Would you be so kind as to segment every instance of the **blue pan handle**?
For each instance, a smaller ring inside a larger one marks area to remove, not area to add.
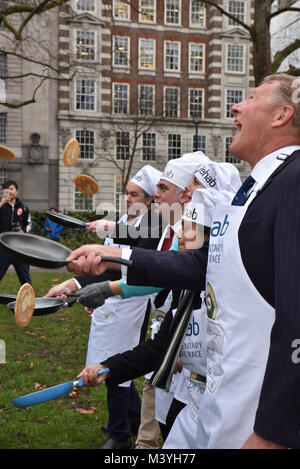
[[[74,387],[79,387],[83,386],[83,380],[82,378],[78,379],[80,380],[74,381],[73,386]],[[106,369],[99,370],[97,374],[98,375],[99,375],[110,372],[110,369],[108,368],[104,368]]]

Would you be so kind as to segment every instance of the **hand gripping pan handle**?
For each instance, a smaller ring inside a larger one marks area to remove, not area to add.
[[[75,387],[82,387],[83,383],[82,377],[78,380],[74,380],[64,383],[33,393],[25,395],[15,399],[11,400],[12,404],[20,408],[25,408],[57,398],[67,394]],[[110,372],[110,368],[105,368],[105,369],[98,371],[98,375]]]

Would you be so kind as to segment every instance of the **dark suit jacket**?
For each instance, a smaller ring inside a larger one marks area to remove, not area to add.
[[[267,302],[275,308],[275,321],[271,334],[271,343],[268,360],[254,427],[254,431],[263,438],[292,448],[300,448],[300,364],[297,359],[294,339],[300,340],[300,251],[299,247],[300,235],[300,150],[292,154],[272,175],[248,208],[239,230],[240,249],[245,268],[254,285]],[[175,284],[188,289],[202,289],[205,275],[205,248],[194,253],[163,252],[154,254],[134,248],[131,258],[135,263],[128,270],[128,284],[147,284],[169,288]],[[227,284],[230,288],[230,278]],[[300,345],[298,355],[300,360]]]
[[[128,227],[122,223],[122,230],[119,223],[111,237],[114,243],[119,244],[128,245],[129,247],[138,246],[144,249],[151,249],[156,250],[164,229],[165,225],[160,216],[156,215],[153,208],[142,217],[140,225],[136,228],[131,225]],[[108,270],[99,276],[91,276],[83,274],[76,277],[76,278],[82,287],[92,283],[101,282],[108,280],[114,281],[115,280],[119,280],[121,277],[120,271],[114,270]]]

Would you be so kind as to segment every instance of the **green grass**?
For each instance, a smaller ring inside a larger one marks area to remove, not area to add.
[[[6,342],[6,362],[0,364],[0,449],[96,449],[106,440],[107,436],[101,429],[101,425],[107,421],[106,388],[104,384],[94,388],[88,387],[81,388],[78,395],[73,394],[25,409],[18,409],[10,403],[13,398],[74,379],[84,366],[90,325],[90,319],[81,305],[76,304],[70,308],[66,307],[54,314],[34,317],[26,328],[20,328],[16,325],[13,312],[4,305],[0,305],[0,339]],[[44,296],[51,286],[71,277],[71,274],[62,272],[31,272],[31,278],[36,297]],[[14,273],[7,273],[0,283],[0,293],[17,294],[20,285]],[[139,378],[136,382],[137,388],[141,393],[143,378]]]

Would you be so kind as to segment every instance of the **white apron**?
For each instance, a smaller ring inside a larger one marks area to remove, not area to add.
[[[197,430],[198,410],[200,401],[205,389],[205,379],[207,363],[206,354],[206,334],[207,322],[206,305],[203,300],[200,310],[193,310],[180,355],[184,369],[184,374],[185,386],[188,396],[187,404],[180,412],[176,418],[167,438],[162,449],[197,449],[196,438]],[[178,397],[176,390],[175,395],[176,399],[184,401]],[[202,294],[202,301],[204,298],[204,294]]]
[[[275,311],[261,296],[251,281],[243,265],[238,240],[238,231],[249,204],[256,194],[253,192],[244,206],[217,206],[214,213],[214,220],[211,229],[206,280],[206,294],[208,321],[207,326],[207,377],[206,390],[200,402],[198,418],[197,439],[197,448],[236,449],[240,448],[252,433],[259,398],[269,351],[271,330],[275,319]],[[271,170],[260,183],[260,188],[276,168],[283,162],[284,158],[273,161]]]
[[[214,222],[212,226],[208,258],[206,295],[207,295],[208,322],[207,329],[207,389],[200,403],[197,440],[200,448],[240,448],[253,431],[253,426],[270,344],[270,332],[275,318],[274,310],[261,296],[252,284],[242,263],[238,240],[238,230],[246,211],[246,206],[216,207]],[[218,228],[214,233],[214,227]]]
[[[95,309],[92,315],[87,354],[86,361],[86,365],[99,363],[111,356],[131,349],[139,343],[141,329],[144,319],[149,296],[143,296],[124,299],[120,296],[109,297],[102,306]],[[139,224],[141,217],[134,221],[136,227]],[[124,386],[129,386],[131,381],[121,384]],[[111,244],[108,237],[105,244]],[[122,221],[126,222],[126,218],[122,217]]]

